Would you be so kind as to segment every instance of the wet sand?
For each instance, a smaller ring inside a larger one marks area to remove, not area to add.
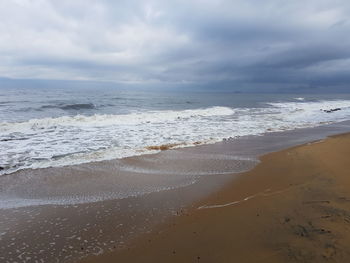
[[[316,142],[265,155],[260,158],[261,162],[253,170],[241,174],[219,191],[202,200],[188,210],[177,210],[178,216],[168,220],[149,233],[143,235],[121,250],[85,259],[84,262],[350,262],[350,134],[344,134]]]

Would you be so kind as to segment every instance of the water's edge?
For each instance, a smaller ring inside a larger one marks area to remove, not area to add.
[[[27,197],[27,201],[39,196],[39,200],[60,200],[64,202],[49,204],[28,204],[0,210],[0,260],[19,261],[28,258],[34,260],[74,262],[89,255],[103,253],[121,248],[142,234],[152,231],[158,225],[165,222],[179,211],[189,209],[193,204],[219,190],[236,177],[230,173],[225,173],[233,170],[237,173],[246,171],[254,167],[259,156],[291,147],[323,139],[329,136],[350,131],[350,121],[310,129],[306,129],[277,133],[270,133],[263,136],[250,136],[209,145],[204,145],[188,148],[170,150],[151,155],[127,158],[121,161],[108,161],[62,168],[52,168],[33,170],[31,174],[21,172],[0,178],[2,195],[6,189],[8,195],[0,199],[9,198]],[[137,194],[117,199],[108,193],[115,189]],[[88,197],[92,190],[94,194],[103,194],[100,199],[90,201]],[[139,189],[148,189],[148,193],[141,193]],[[202,172],[201,176],[193,177],[196,172]],[[121,167],[129,168],[117,173]],[[169,188],[169,184],[182,186]],[[130,171],[130,166],[139,169]],[[77,200],[88,201],[78,203]],[[154,173],[156,167],[159,173]]]

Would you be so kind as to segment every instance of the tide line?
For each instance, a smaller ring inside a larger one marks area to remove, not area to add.
[[[268,196],[282,193],[288,190],[289,188],[286,189],[273,192],[269,192],[271,191],[271,189],[267,189],[254,195],[248,196],[241,200],[239,200],[223,204],[208,205],[204,205],[197,208],[198,210],[205,209],[221,208],[229,206],[238,204],[249,200],[256,197],[261,196]]]

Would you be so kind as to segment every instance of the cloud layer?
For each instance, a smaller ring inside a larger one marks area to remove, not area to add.
[[[292,0],[288,1],[270,0],[261,1],[247,0],[210,1],[206,0],[180,1],[90,0],[50,0],[13,0],[0,2],[0,76],[14,78],[101,80],[128,83],[156,83],[197,84],[220,83],[227,86],[254,86],[258,87],[287,85],[296,87],[313,86],[343,86],[350,82],[350,2],[343,0]]]

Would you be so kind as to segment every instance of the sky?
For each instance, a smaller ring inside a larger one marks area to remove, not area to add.
[[[105,0],[0,0],[0,78],[26,79],[104,81],[120,83],[163,86],[170,85],[202,85],[214,89],[218,87],[231,87],[264,89],[270,87],[286,87],[294,89],[312,89],[320,87],[347,89],[350,79],[350,2],[346,0],[224,0],[220,1],[210,0],[163,1]]]

